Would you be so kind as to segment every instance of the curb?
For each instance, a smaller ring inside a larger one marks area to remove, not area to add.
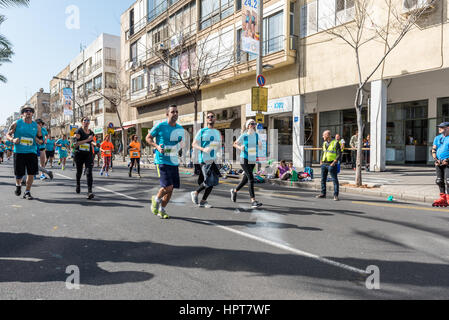
[[[360,189],[350,187],[340,186],[340,193],[357,194],[363,194],[371,196],[383,198],[387,198],[393,196],[395,200],[399,200],[412,201],[426,203],[433,203],[435,199],[433,198],[436,196],[422,195],[414,195],[405,193],[387,192],[384,190]],[[305,189],[317,191],[321,191],[321,184],[316,182],[286,182],[278,180],[268,180],[267,184],[278,185],[292,188]],[[334,189],[332,183],[330,186],[328,183],[327,190],[332,193]],[[380,188],[380,185],[371,185],[375,188]],[[349,181],[342,181],[343,183],[347,183]]]

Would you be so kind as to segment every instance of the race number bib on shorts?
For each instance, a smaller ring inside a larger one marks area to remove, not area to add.
[[[111,154],[111,151],[110,150],[106,150],[105,149],[104,154],[109,155]]]
[[[256,157],[257,155],[257,148],[249,148],[248,151],[248,156],[251,157]]]
[[[30,138],[22,137],[20,140],[20,145],[25,146],[32,146],[34,142],[32,138]]]
[[[67,151],[67,148],[65,147],[61,147],[61,151]]]
[[[134,157],[139,157],[139,153],[137,152],[133,152],[132,155]]]
[[[79,146],[79,150],[81,151],[85,151],[89,152],[90,150],[90,145],[88,144],[82,144]]]

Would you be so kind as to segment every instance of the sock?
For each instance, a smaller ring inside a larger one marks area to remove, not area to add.
[[[161,199],[156,196],[155,200],[156,202],[156,203],[160,204],[162,201],[162,199]]]

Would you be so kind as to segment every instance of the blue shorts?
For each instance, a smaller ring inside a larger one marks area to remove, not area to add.
[[[165,188],[171,186],[175,189],[179,189],[180,187],[180,181],[179,168],[178,166],[174,166],[159,164],[161,165],[157,165],[157,169],[161,187]]]

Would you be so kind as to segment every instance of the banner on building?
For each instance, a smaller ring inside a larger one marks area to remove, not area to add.
[[[260,21],[258,13],[259,4],[259,0],[242,0],[242,34],[241,38],[242,44],[241,43],[242,51],[254,54],[258,54],[260,45],[260,35],[258,31]]]
[[[63,103],[64,115],[71,116],[73,116],[73,92],[71,88],[63,88]]]

